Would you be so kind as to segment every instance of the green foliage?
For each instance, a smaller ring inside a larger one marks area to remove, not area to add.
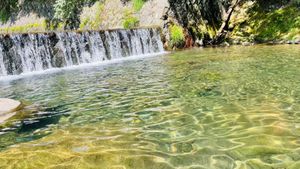
[[[185,39],[184,35],[183,28],[177,25],[172,25],[170,28],[171,41],[171,45],[174,46],[182,46],[180,45],[184,44],[184,39]]]
[[[231,24],[236,25],[231,35],[235,42],[259,42],[278,41],[295,40],[299,39],[300,35],[300,12],[296,1],[300,0],[275,0],[267,1],[259,0],[256,4],[249,6],[243,8],[248,11],[244,14],[237,14],[238,17]]]
[[[54,6],[55,11],[55,15],[54,16],[56,19],[63,20],[72,18],[74,14],[74,12],[77,7],[77,2],[78,4],[80,0],[56,0],[56,2]]]
[[[170,9],[175,15],[177,21],[182,27],[187,28],[189,34],[193,35],[194,39],[203,39],[205,44],[219,43],[225,40],[226,38],[234,36],[239,38],[240,40],[244,41],[244,39],[252,39],[258,41],[265,41],[274,40],[280,38],[293,38],[299,35],[299,30],[300,26],[299,22],[300,10],[299,11],[300,4],[300,0],[240,0],[236,1],[230,0],[222,0],[206,1],[200,0],[195,3],[191,1],[179,0],[168,0],[170,4]],[[235,2],[239,2],[233,11],[233,13],[229,15],[223,15],[230,11],[231,7]],[[233,21],[233,16],[242,20],[237,20]]]
[[[266,13],[262,12],[258,13],[251,18],[250,22],[252,22],[252,31],[251,33],[255,35],[255,39],[258,41],[265,41],[279,39],[283,38],[284,39],[293,39],[293,37],[299,35],[300,21],[300,12],[298,8],[293,7],[289,7],[287,8],[283,8],[270,12]]]
[[[95,0],[56,0],[55,4],[54,5],[54,10],[55,12],[54,17],[57,19],[62,20],[71,19],[75,16],[78,15],[78,12],[81,11],[84,4],[89,4],[97,1]]]
[[[300,0],[292,0],[292,3],[297,6],[299,7],[300,5]]]
[[[80,23],[79,18],[79,16],[85,4],[91,4],[97,1],[95,0],[56,0],[54,7],[55,14],[54,15],[54,20],[56,20],[60,22],[63,22],[65,26],[72,29],[74,28],[78,28]]]
[[[139,25],[139,21],[136,17],[132,16],[130,16],[126,18],[125,19],[123,23],[123,27],[126,29],[130,29],[136,27],[140,26]]]
[[[6,22],[9,18],[10,17],[12,12],[16,10],[18,6],[18,0],[1,0],[0,9],[0,22]]]
[[[140,11],[143,6],[145,2],[145,0],[133,0],[133,6],[135,11]]]

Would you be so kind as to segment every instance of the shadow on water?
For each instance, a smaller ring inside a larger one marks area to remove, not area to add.
[[[54,107],[37,109],[32,107],[26,107],[10,119],[4,124],[0,125],[0,151],[5,149],[9,146],[14,145],[18,143],[22,143],[31,141],[43,138],[51,133],[49,126],[57,124],[63,116],[68,116],[67,110],[62,110],[64,106],[60,105]]]

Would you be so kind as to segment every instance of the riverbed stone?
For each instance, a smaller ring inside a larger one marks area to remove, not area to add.
[[[10,99],[0,98],[0,123],[1,123],[8,119],[14,115],[14,111],[15,111],[21,106],[21,102],[14,100]]]
[[[249,42],[242,42],[242,45],[245,46],[252,46],[253,44]]]
[[[15,100],[3,98],[0,98],[0,114],[7,113],[14,111],[21,105],[21,102]]]

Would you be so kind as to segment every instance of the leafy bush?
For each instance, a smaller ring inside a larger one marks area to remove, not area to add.
[[[66,19],[71,18],[73,14],[73,11],[76,7],[76,0],[56,0],[56,2],[54,6],[55,12],[54,18],[62,20]]]
[[[125,19],[123,23],[123,27],[126,29],[130,29],[136,27],[140,26],[139,25],[139,21],[136,17],[130,16],[126,18]]]
[[[183,28],[177,25],[174,25],[170,27],[170,35],[171,45],[174,46],[179,47],[177,46],[182,46],[184,43],[184,39],[185,39],[184,35]]]
[[[73,29],[79,27],[80,22],[79,17],[84,5],[90,5],[96,2],[96,0],[56,0],[54,7],[55,14],[54,15],[54,20],[56,20],[60,22],[62,22],[69,28]]]

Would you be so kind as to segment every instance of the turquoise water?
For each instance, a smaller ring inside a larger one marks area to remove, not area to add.
[[[241,47],[194,49],[161,56],[73,70],[64,70],[55,73],[32,76],[12,81],[0,82],[0,96],[23,100],[29,108],[24,112],[20,112],[19,116],[9,120],[10,126],[2,127],[0,138],[0,168],[116,168],[140,169],[145,168],[230,169],[291,168],[300,169],[300,46],[255,46],[253,47]]]

